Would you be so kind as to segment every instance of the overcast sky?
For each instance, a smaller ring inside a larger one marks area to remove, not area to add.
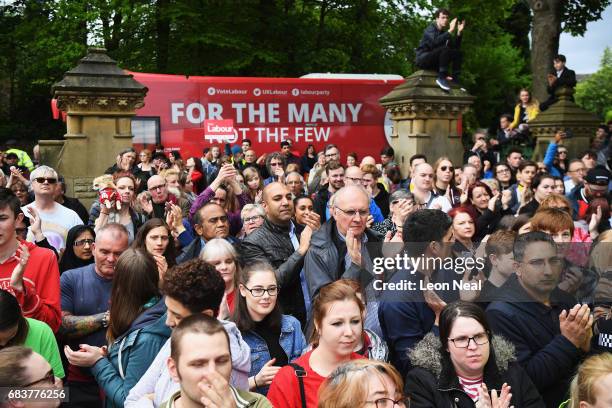
[[[602,14],[602,19],[588,24],[586,34],[582,37],[573,37],[566,33],[561,33],[559,52],[567,57],[567,66],[580,74],[592,73],[598,70],[600,61],[606,46],[612,48],[612,4]]]

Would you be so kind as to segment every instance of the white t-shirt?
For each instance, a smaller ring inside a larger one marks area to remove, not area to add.
[[[59,252],[65,248],[67,234],[70,229],[77,225],[83,225],[82,221],[76,212],[57,203],[55,203],[53,211],[42,211],[35,207],[35,203],[31,203],[21,208],[26,216],[30,214],[25,210],[33,205],[37,210],[41,218],[41,227],[43,234],[54,248]],[[29,227],[26,240],[34,243],[34,235]]]
[[[430,191],[430,195],[426,201],[428,209],[439,209],[446,213],[448,213],[452,209],[452,205],[446,196],[437,196],[432,199],[432,194]]]

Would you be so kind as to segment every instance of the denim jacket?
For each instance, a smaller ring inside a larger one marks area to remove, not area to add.
[[[287,355],[289,363],[302,355],[303,351],[307,348],[307,344],[299,322],[296,318],[288,315],[282,315],[281,328],[280,345]],[[249,377],[255,376],[271,358],[266,342],[263,338],[253,331],[249,331],[242,334],[244,340],[249,346],[251,350],[251,369],[249,373]],[[263,395],[267,395],[269,386],[256,387],[253,391]]]

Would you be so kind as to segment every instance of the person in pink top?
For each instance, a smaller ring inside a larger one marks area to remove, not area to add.
[[[314,301],[313,308],[314,329],[311,339],[313,350],[308,352],[280,370],[273,379],[267,397],[273,406],[287,408],[316,408],[318,404],[318,395],[319,387],[334,370],[343,364],[351,360],[364,358],[360,355],[353,352],[362,335],[363,325],[364,306],[353,289],[342,281],[337,281],[323,287]]]

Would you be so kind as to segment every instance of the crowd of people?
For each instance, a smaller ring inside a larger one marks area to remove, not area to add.
[[[557,132],[541,164],[524,158],[519,144],[508,150],[502,161],[494,139],[477,130],[460,166],[445,156],[430,162],[422,153],[410,157],[410,177],[401,178],[393,149],[386,146],[378,158],[344,154],[333,144],[318,152],[310,145],[300,158],[285,141],[278,152],[257,156],[247,139],[239,146],[204,148],[204,155],[183,160],[178,152],[121,151],[108,173],[112,174],[112,193],[104,189],[84,217],[80,200],[66,196],[61,175],[46,165],[21,166],[12,154],[5,162],[12,177],[0,191],[0,362],[19,374],[0,377],[2,387],[33,385],[70,388],[69,406],[212,406],[339,407],[352,405],[434,407],[455,405],[461,407],[559,407],[573,390],[569,406],[580,400],[596,406],[612,376],[609,353],[612,349],[612,280],[610,276],[610,170],[598,151],[589,151],[569,161],[563,131]],[[449,269],[411,265],[374,274],[371,243],[411,243],[402,250],[413,256],[486,259],[486,267],[460,275]],[[472,279],[483,284],[473,294],[460,290],[380,291],[373,282],[378,279],[390,284],[405,281],[436,283]],[[609,145],[610,129],[601,128],[594,137],[602,150]]]
[[[321,151],[309,144],[301,155],[287,139],[275,153],[258,154],[247,138],[240,145],[206,146],[201,157],[182,157],[179,151],[157,147],[136,152],[132,147],[119,152],[113,165],[94,182],[100,196],[88,209],[76,198],[67,196],[64,180],[52,167],[31,160],[26,152],[9,145],[0,157],[0,391],[15,389],[0,402],[12,407],[29,406],[18,390],[67,390],[66,407],[129,407],[428,408],[451,407],[503,408],[612,407],[612,258],[610,145],[612,122],[601,126],[592,137],[590,149],[568,158],[568,130],[559,130],[549,144],[542,162],[531,161],[528,122],[555,100],[540,104],[523,88],[513,115],[501,115],[498,134],[477,130],[461,161],[416,154],[409,158],[409,173],[403,175],[392,147],[382,148],[379,157],[360,157],[328,143]],[[460,44],[465,22],[449,21],[449,11],[438,10],[417,51],[417,64],[439,70],[438,85],[447,91],[459,78],[461,62]],[[570,77],[563,55],[555,58],[556,76],[548,79],[552,91]],[[385,262],[404,255],[413,261],[400,265]],[[480,260],[460,269],[430,260],[451,260],[452,266]],[[57,400],[37,401],[35,406],[58,406]]]

